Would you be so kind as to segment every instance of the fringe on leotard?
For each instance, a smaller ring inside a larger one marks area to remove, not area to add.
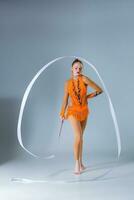
[[[79,121],[83,121],[84,120],[88,117],[89,111],[88,107],[86,106],[85,105],[82,109],[82,107],[79,109],[75,108],[77,107],[73,108],[71,108],[70,105],[67,109],[67,113],[65,115],[65,119],[68,119],[69,116],[72,115]]]

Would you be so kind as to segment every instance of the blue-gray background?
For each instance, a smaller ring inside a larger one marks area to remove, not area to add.
[[[95,65],[103,79],[110,94],[115,110],[121,135],[122,147],[122,152],[124,156],[131,156],[134,150],[133,139],[133,118],[134,84],[133,80],[134,68],[133,54],[134,50],[133,39],[134,31],[133,22],[134,14],[133,12],[134,2],[130,0],[126,1],[105,1],[75,1],[65,1],[61,0],[55,1],[5,1],[0,0],[0,72],[0,111],[0,149],[2,153],[1,162],[4,162],[22,154],[28,155],[21,148],[18,143],[16,130],[20,106],[23,95],[27,86],[33,77],[45,64],[59,56],[67,56],[74,55],[83,57]],[[64,123],[61,146],[57,149],[57,137],[60,125],[59,114],[62,102],[64,81],[70,77],[70,73],[72,58],[66,58],[55,63],[43,73],[35,84],[28,99],[24,113],[22,124],[23,143],[32,151],[39,154],[58,151],[67,152],[72,152],[73,144],[73,132],[71,126],[68,121]],[[108,153],[117,154],[117,148],[114,127],[105,93],[94,99],[90,100],[89,105],[91,112],[85,132],[85,143],[84,147],[87,152],[103,154]],[[83,73],[91,78],[97,83],[102,86],[95,72],[88,66],[84,63],[84,69]]]

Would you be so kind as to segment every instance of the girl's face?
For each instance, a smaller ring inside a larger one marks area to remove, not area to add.
[[[80,62],[75,62],[77,63],[74,63],[72,68],[72,72],[74,76],[79,75],[82,71],[82,67]]]

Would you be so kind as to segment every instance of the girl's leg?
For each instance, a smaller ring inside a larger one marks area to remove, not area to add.
[[[74,157],[76,162],[75,169],[75,174],[79,174],[80,172],[80,165],[79,161],[80,151],[80,146],[82,135],[82,131],[80,122],[73,116],[71,114],[68,118],[73,128],[74,132]]]
[[[87,117],[85,120],[80,122],[82,131],[82,137],[80,145],[80,151],[79,158],[80,166],[80,170],[86,169],[85,168],[85,167],[82,162],[82,158],[83,144],[83,136],[84,132],[87,122]]]

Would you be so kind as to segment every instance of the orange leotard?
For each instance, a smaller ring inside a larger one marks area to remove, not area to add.
[[[82,78],[83,75],[79,74],[81,75],[78,75],[79,83],[80,92],[81,104],[79,102],[77,97],[74,93],[72,81],[74,80],[75,87],[76,88],[75,90],[77,91],[77,80],[73,79],[73,80],[71,79],[68,80],[67,90],[69,94],[70,99],[70,103],[69,103],[67,108],[66,111],[62,108],[60,114],[62,117],[63,115],[65,119],[67,119],[69,115],[73,115],[78,121],[82,121],[86,119],[89,113],[88,103],[87,98],[87,86],[84,82]]]

